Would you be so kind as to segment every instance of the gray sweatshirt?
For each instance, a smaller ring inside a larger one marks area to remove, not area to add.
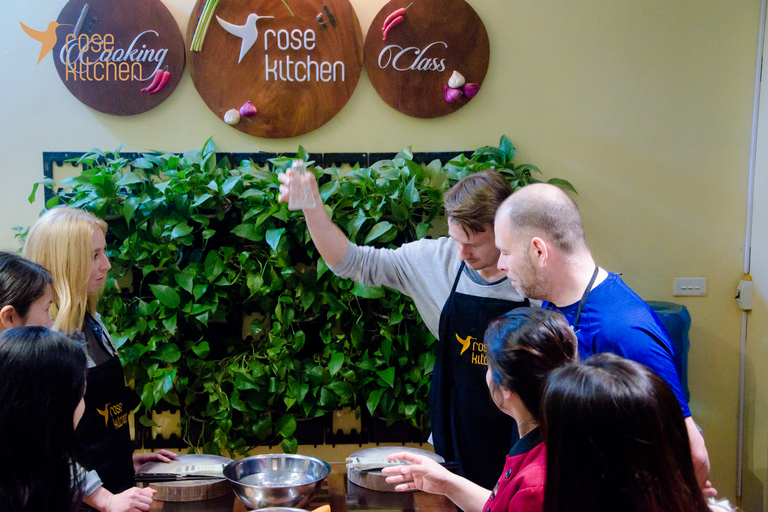
[[[451,238],[442,237],[438,239],[424,239],[405,244],[397,249],[379,249],[367,246],[358,246],[350,242],[342,261],[330,268],[336,275],[370,286],[386,286],[398,290],[412,298],[427,328],[438,339],[440,313],[449,295],[461,262],[458,257],[458,247]],[[524,300],[507,278],[488,284],[477,272],[465,266],[464,273],[459,281],[457,292],[469,295],[519,301]]]

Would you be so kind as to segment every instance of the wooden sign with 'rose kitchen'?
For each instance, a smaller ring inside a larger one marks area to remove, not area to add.
[[[70,0],[59,14],[58,23],[70,26],[58,31],[58,39],[53,51],[55,66],[65,86],[79,101],[96,110],[111,115],[132,115],[146,112],[163,102],[172,92],[180,81],[185,63],[184,44],[177,22],[160,0]]]
[[[218,117],[244,133],[267,138],[287,138],[307,133],[326,123],[344,107],[356,87],[363,64],[363,38],[358,19],[348,0],[221,0],[198,0],[190,18],[187,34],[187,48],[190,73],[197,91],[208,106]],[[204,9],[210,10],[214,7],[205,36],[199,43],[198,24]]]
[[[390,106],[407,115],[419,118],[434,118],[449,114],[464,106],[478,92],[488,69],[490,53],[489,39],[483,23],[472,7],[463,0],[391,0],[377,14],[368,31],[365,44],[365,67],[372,84],[381,98]]]

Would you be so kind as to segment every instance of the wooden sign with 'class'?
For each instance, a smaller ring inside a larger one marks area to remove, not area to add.
[[[174,90],[181,78],[185,61],[184,43],[178,25],[172,15],[160,0],[70,0],[59,14],[58,23],[66,25],[57,32],[58,37],[53,52],[55,65],[61,79],[69,91],[84,104],[102,113],[122,116],[143,113],[162,103]],[[154,88],[141,91],[154,84]]]
[[[380,97],[390,106],[407,115],[419,118],[435,118],[449,114],[466,105],[483,81],[488,68],[490,53],[490,44],[484,24],[472,7],[463,0],[392,0],[379,11],[367,33],[365,44],[365,67],[371,82]],[[456,99],[448,103],[445,90],[454,71],[462,74],[467,83],[478,84],[448,92]]]
[[[251,135],[267,138],[286,138],[301,135],[322,126],[341,110],[353,93],[363,67],[363,43],[362,32],[355,12],[348,0],[260,0],[256,1],[228,0],[217,3],[200,51],[192,51],[187,47],[190,72],[196,89],[209,108],[223,121],[228,110],[238,109],[249,101],[257,108],[256,115],[243,116],[233,127]],[[192,42],[206,0],[198,0],[190,18],[186,40]]]

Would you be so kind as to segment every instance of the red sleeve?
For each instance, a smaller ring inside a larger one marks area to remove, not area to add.
[[[544,486],[534,486],[519,489],[512,497],[508,505],[508,512],[542,512],[543,510]]]

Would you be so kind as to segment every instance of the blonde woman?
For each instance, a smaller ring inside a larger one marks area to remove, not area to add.
[[[69,207],[57,207],[44,213],[31,228],[24,249],[24,256],[49,270],[54,280],[53,302],[50,309],[54,329],[72,337],[85,347],[87,355],[87,388],[85,396],[86,410],[75,432],[81,445],[86,468],[97,470],[106,489],[113,493],[121,493],[133,486],[134,471],[142,464],[150,460],[168,461],[176,455],[164,449],[152,454],[134,455],[127,417],[129,410],[123,370],[115,348],[96,310],[101,292],[111,265],[105,252],[107,224],[88,212]]]

